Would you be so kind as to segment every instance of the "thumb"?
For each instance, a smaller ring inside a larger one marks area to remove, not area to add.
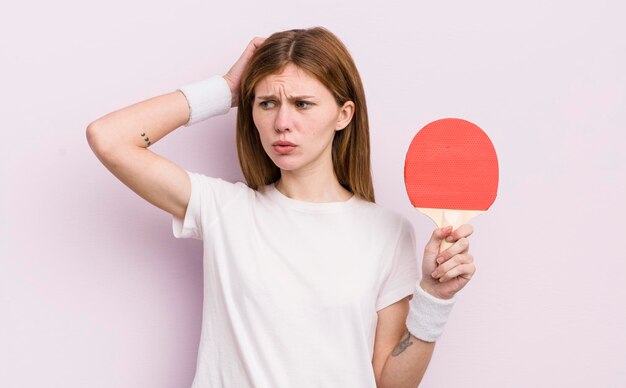
[[[425,254],[431,257],[435,257],[438,255],[441,243],[448,236],[449,236],[452,231],[452,225],[441,228],[438,228],[434,230],[432,235],[425,247]]]

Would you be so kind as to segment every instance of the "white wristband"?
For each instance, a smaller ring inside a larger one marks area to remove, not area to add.
[[[410,307],[406,322],[407,328],[412,335],[417,338],[427,342],[436,342],[441,335],[450,313],[456,301],[456,296],[450,299],[443,299],[437,298],[424,291],[418,283],[413,297],[409,302]]]
[[[184,85],[177,90],[181,91],[186,97],[190,111],[190,117],[188,121],[184,126],[187,127],[207,119],[214,116],[227,113],[231,107],[232,95],[229,87],[226,81],[222,76],[216,75],[204,80]]]

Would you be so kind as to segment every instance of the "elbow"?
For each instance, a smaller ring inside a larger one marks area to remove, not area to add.
[[[91,149],[95,152],[99,146],[99,133],[100,129],[98,127],[95,123],[94,121],[87,126],[86,131],[86,139]]]
[[[110,144],[110,140],[107,140],[106,132],[107,130],[103,126],[96,122],[92,122],[87,126],[86,131],[86,139],[90,147],[94,153],[99,159],[103,159],[107,155],[109,154],[112,148]]]

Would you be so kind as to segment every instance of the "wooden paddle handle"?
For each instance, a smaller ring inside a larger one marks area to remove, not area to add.
[[[444,209],[424,208],[415,208],[420,212],[426,215],[433,220],[438,227],[441,228],[452,225],[454,231],[456,229],[461,225],[466,223],[473,218],[485,212],[484,211],[470,210]],[[443,240],[440,246],[439,253],[453,245],[453,244],[444,240]]]

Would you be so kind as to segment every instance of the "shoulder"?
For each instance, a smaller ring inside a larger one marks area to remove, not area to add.
[[[202,173],[186,171],[189,176],[192,188],[192,192],[199,196],[204,201],[229,202],[233,199],[247,197],[254,194],[256,192],[245,183],[240,181],[232,182],[225,180],[221,178],[208,176]]]
[[[204,187],[208,187],[220,190],[235,191],[248,191],[253,190],[244,183],[239,181],[233,182],[228,181],[218,177],[214,177],[208,176],[204,174],[196,172],[186,171],[190,178],[193,184]]]
[[[412,225],[407,217],[382,205],[360,199],[357,199],[357,210],[365,217],[372,227],[390,232],[396,234],[401,234],[402,232],[412,230]]]

